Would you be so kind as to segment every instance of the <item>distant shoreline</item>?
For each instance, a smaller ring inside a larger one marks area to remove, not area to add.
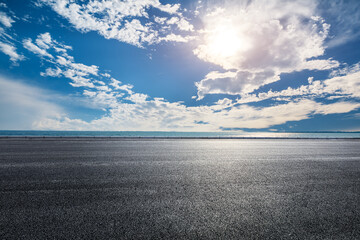
[[[103,141],[110,140],[165,140],[169,139],[170,140],[187,139],[192,140],[196,139],[205,140],[243,140],[250,140],[254,139],[263,140],[296,140],[296,139],[303,140],[360,140],[360,137],[173,137],[155,136],[151,137],[147,136],[132,137],[122,136],[0,136],[0,140],[105,140]]]
[[[238,132],[234,131],[224,132],[172,132],[150,131],[26,131],[0,130],[0,138],[49,138],[60,139],[69,138],[73,139],[77,138],[88,139],[134,139],[360,139],[360,132],[313,132],[315,133],[307,132],[300,133],[280,132]]]

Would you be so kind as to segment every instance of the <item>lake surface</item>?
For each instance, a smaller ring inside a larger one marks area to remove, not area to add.
[[[352,139],[152,139],[30,138],[0,138],[0,239],[360,239],[360,140]]]

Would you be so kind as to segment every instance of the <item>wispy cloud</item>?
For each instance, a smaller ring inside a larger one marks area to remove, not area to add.
[[[12,45],[7,43],[1,42],[0,43],[0,51],[2,51],[2,52],[10,57],[10,61],[14,62],[15,63],[24,59],[24,56],[20,54],[17,53],[16,48]]]
[[[0,22],[5,28],[5,29],[0,26],[0,51],[9,56],[11,61],[15,64],[19,61],[24,60],[25,57],[23,55],[18,53],[16,47],[14,46],[12,37],[9,34],[5,33],[9,30],[8,29],[12,27],[12,23],[16,22],[4,12],[0,11]],[[6,7],[5,3],[2,7]]]
[[[360,36],[360,8],[359,1],[355,0],[335,0],[331,1],[323,0],[318,0],[318,5],[317,10],[320,15],[326,15],[327,19],[331,19],[331,27],[329,37],[325,43],[327,47],[334,47],[342,45],[347,43],[355,39]]]
[[[4,25],[6,27],[10,27],[13,25],[11,24],[15,22],[15,21],[5,13],[4,12],[0,12],[0,23]]]
[[[25,39],[23,42],[23,46],[28,50],[34,53],[39,55],[40,56],[52,58],[54,57],[45,50],[45,49],[38,46],[33,43],[31,39]]]
[[[14,129],[16,130],[33,129],[33,123],[42,119],[51,118],[58,118],[64,114],[64,110],[57,104],[51,101],[55,96],[51,93],[46,91],[29,85],[21,81],[3,76],[0,76],[0,110],[2,113],[0,116],[0,125],[2,129]]]

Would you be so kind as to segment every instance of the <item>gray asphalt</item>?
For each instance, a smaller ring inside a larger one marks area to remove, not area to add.
[[[0,239],[360,239],[360,140],[254,139],[219,140],[215,139],[88,139],[64,138],[60,139],[16,138],[17,139],[0,139]]]

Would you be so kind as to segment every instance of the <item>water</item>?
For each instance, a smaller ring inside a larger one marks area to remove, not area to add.
[[[114,139],[84,138],[0,138],[0,239],[360,239],[360,140],[356,139],[138,139],[118,138]]]
[[[0,130],[0,136],[14,136],[21,137],[25,136],[32,137],[159,137],[182,138],[180,137],[189,138],[360,138],[360,132],[293,132],[295,133],[287,132],[243,132],[239,131],[209,132],[171,132],[149,131],[18,131]]]

